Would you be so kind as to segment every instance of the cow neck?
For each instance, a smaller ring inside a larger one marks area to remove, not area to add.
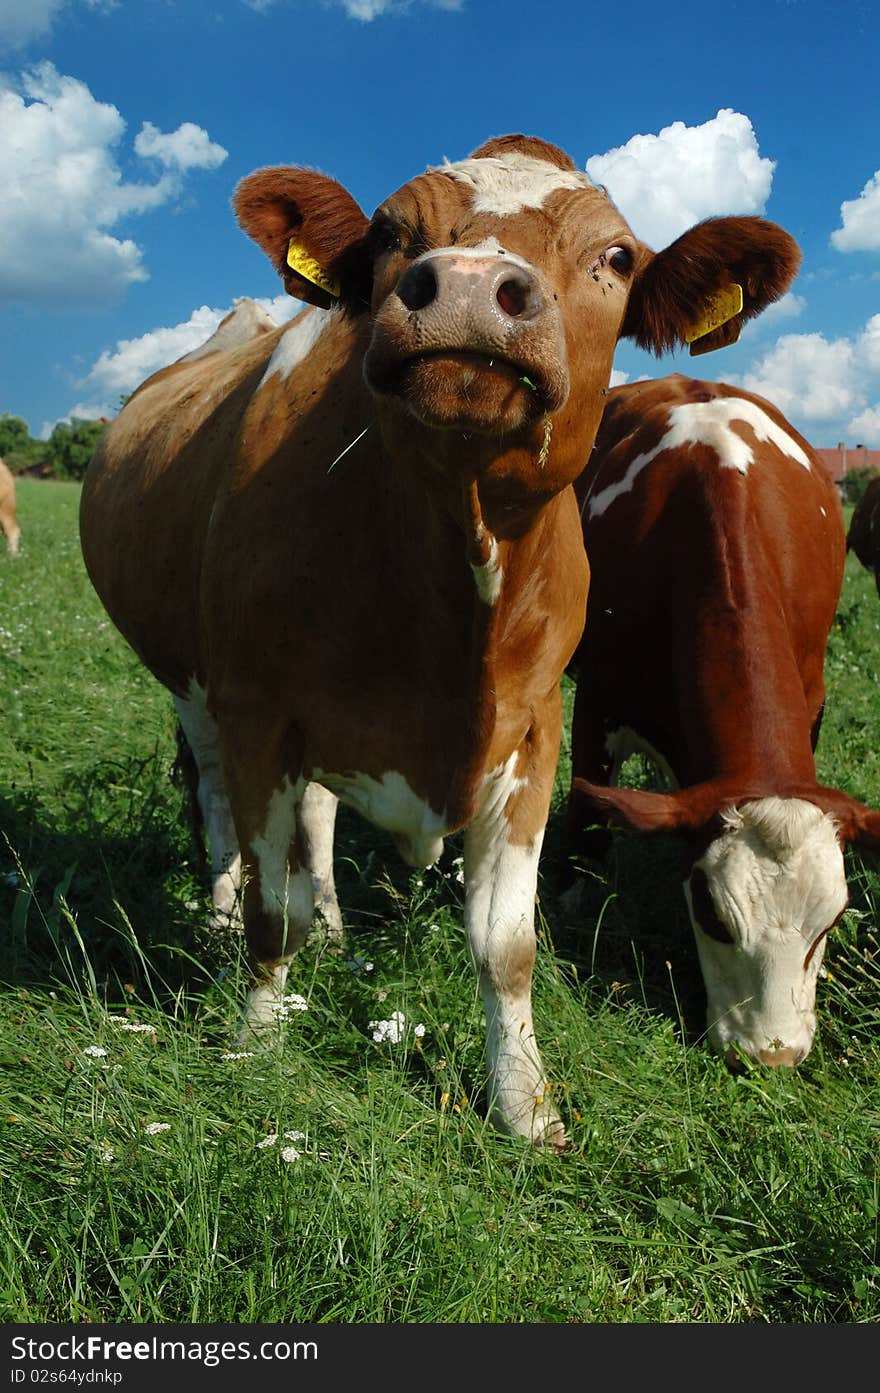
[[[409,612],[409,633],[400,640],[420,673],[424,690],[449,693],[466,716],[466,752],[461,751],[446,807],[453,824],[464,824],[473,813],[472,801],[481,776],[505,761],[526,735],[531,717],[531,681],[512,683],[505,671],[512,648],[529,649],[540,690],[558,678],[568,654],[560,659],[554,648],[545,653],[546,631],[540,624],[533,634],[534,618],[521,593],[523,579],[539,576],[553,552],[549,542],[559,501],[554,497],[511,509],[505,502],[504,484],[468,470],[460,459],[455,469],[427,443],[424,452],[397,452],[383,430],[385,465],[393,481],[389,496],[395,500],[393,527],[402,567],[400,587],[419,600]],[[572,524],[581,539],[575,510]]]

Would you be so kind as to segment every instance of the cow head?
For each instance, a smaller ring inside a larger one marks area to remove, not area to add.
[[[880,846],[880,815],[838,791],[817,785],[785,790],[786,797],[764,796],[721,779],[668,794],[621,788],[607,788],[574,778],[569,813],[571,824],[612,823],[639,831],[681,830],[693,839],[685,890],[707,996],[707,1032],[710,1045],[734,1064],[740,1052],[761,1064],[794,1066],[807,1056],[816,1028],[815,993],[828,933],[841,917],[848,900],[842,845],[849,840],[870,847]]]
[[[252,173],[237,188],[233,205],[242,228],[269,254],[291,294],[322,306],[333,305],[371,319],[362,368],[387,439],[390,431],[404,446],[431,431],[434,458],[454,467],[512,477],[548,496],[576,478],[593,445],[618,337],[629,336],[658,353],[683,342],[705,305],[733,281],[743,289],[743,305],[730,324],[705,336],[707,348],[735,338],[740,323],[786,291],[800,260],[797,246],[781,228],[758,218],[720,218],[701,223],[657,255],[636,237],[610,199],[556,147],[534,137],[508,136],[490,140],[466,160],[427,169],[385,200],[370,220],[337,182],[312,170],[279,166]],[[445,457],[436,440],[440,432],[448,438]]]

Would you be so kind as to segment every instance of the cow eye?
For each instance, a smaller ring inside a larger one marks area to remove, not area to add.
[[[700,867],[695,867],[691,874],[689,885],[692,913],[697,926],[708,936],[720,943],[732,944],[734,940],[728,930],[718,917],[705,873]]]
[[[605,254],[606,263],[617,273],[622,276],[630,275],[633,265],[633,256],[631,251],[624,247],[615,245],[608,249]]]
[[[401,244],[399,234],[395,225],[388,219],[383,218],[373,223],[370,234],[370,239],[377,254],[385,254],[399,249]]]

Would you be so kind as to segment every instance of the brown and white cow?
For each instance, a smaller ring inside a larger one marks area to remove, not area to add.
[[[5,461],[0,458],[0,527],[5,535],[8,554],[15,557],[19,552],[20,530],[17,520],[15,478]]]
[[[591,582],[572,729],[572,783],[567,816],[573,845],[589,824],[608,821],[645,832],[677,828],[692,838],[685,890],[707,994],[709,1043],[733,1061],[739,1051],[768,1064],[797,1064],[814,1041],[816,981],[827,936],[848,903],[842,843],[859,838],[875,845],[880,837],[880,817],[839,791],[816,784],[814,753],[825,697],[824,654],[841,587],[845,555],[842,512],[837,490],[807,442],[768,401],[732,386],[675,376],[627,385],[611,390],[590,465],[577,483]],[[664,793],[613,787],[625,758],[638,750],[650,755],[677,791]]]
[[[764,219],[708,220],[656,255],[635,237],[615,206],[559,149],[534,137],[512,136],[490,140],[469,158],[428,170],[394,192],[369,219],[335,180],[305,168],[268,167],[241,181],[233,202],[240,224],[266,253],[292,295],[313,302],[290,326],[167,367],[140,387],[105,434],[84,484],[80,533],[89,573],[111,616],[152,672],[170,688],[200,771],[200,797],[212,844],[215,907],[231,910],[241,877],[245,931],[255,975],[245,1011],[249,1028],[258,1029],[278,1012],[291,954],[305,939],[317,904],[331,925],[341,926],[332,873],[333,821],[337,797],[392,834],[412,866],[435,863],[447,835],[464,829],[467,934],[485,1006],[491,1116],[509,1132],[561,1145],[564,1128],[550,1100],[533,1026],[531,1001],[536,877],[561,735],[560,677],[583,630],[588,577],[573,482],[591,453],[617,340],[624,334],[657,351],[682,340],[708,300],[732,280],[745,288],[742,313],[708,337],[719,344],[789,285],[800,255],[790,236]]]
[[[862,565],[874,575],[877,590],[880,595],[880,475],[871,480],[853,512],[846,538],[847,550],[852,551]]]

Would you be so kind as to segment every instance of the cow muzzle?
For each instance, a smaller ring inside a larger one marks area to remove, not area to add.
[[[499,433],[517,430],[564,406],[569,390],[569,374],[561,316],[558,305],[537,269],[517,257],[452,248],[426,253],[405,270],[377,312],[364,366],[366,383],[377,395],[399,397],[412,414],[427,425]]]

